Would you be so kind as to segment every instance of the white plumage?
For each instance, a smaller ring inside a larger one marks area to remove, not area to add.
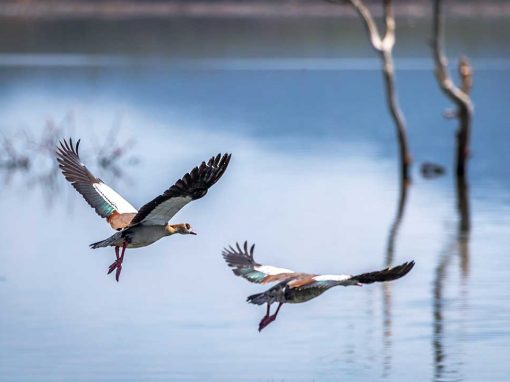
[[[94,183],[93,186],[96,191],[111,205],[116,209],[118,213],[138,213],[137,209],[133,206],[130,203],[114,190],[104,183],[102,182],[100,183]]]
[[[319,275],[312,278],[316,281],[338,281],[336,282],[345,281],[350,279],[353,277],[350,275]]]
[[[267,275],[275,275],[289,273],[294,273],[294,271],[288,269],[276,267],[268,265],[262,265],[260,266],[254,266],[253,269],[259,272],[265,273]]]

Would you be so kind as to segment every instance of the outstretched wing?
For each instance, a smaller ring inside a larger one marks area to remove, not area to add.
[[[255,244],[254,243],[248,251],[248,242],[246,240],[242,249],[238,243],[236,243],[236,249],[231,246],[224,248],[222,254],[228,265],[232,268],[234,274],[242,277],[251,282],[256,283],[265,284],[271,282],[281,281],[293,277],[297,274],[292,270],[265,265],[261,265],[254,260],[253,256]]]
[[[378,271],[356,275],[303,275],[292,280],[287,284],[289,288],[306,289],[312,288],[325,289],[340,285],[346,286],[365,284],[370,284],[376,282],[382,282],[396,280],[406,275],[414,266],[414,261],[410,261],[394,267],[388,268]]]
[[[376,282],[382,282],[395,280],[400,278],[404,276],[414,267],[415,263],[414,261],[410,261],[394,267],[389,267],[382,270],[373,272],[360,274],[352,277],[352,279],[362,284],[370,284]]]
[[[124,228],[117,226],[120,221],[129,220],[138,212],[133,206],[120,195],[98,178],[95,177],[80,160],[78,152],[80,141],[79,139],[74,146],[71,138],[69,141],[64,140],[60,141],[60,146],[57,147],[56,154],[60,169],[65,177],[79,193],[83,196],[86,201],[96,212],[101,217],[106,218],[113,228]],[[119,215],[123,215],[123,219],[112,219]],[[114,221],[117,223],[115,226]]]
[[[207,193],[208,189],[218,181],[225,171],[231,158],[231,154],[218,155],[211,158],[207,163],[203,162],[200,166],[194,168],[179,180],[162,194],[143,206],[132,220],[131,225],[139,223],[150,225],[164,225],[182,208],[191,201],[202,198]]]

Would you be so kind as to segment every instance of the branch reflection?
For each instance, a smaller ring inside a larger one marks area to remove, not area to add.
[[[2,135],[0,143],[0,181],[3,186],[0,189],[5,189],[14,184],[14,178],[21,178],[23,182],[23,190],[41,189],[46,206],[51,207],[64,189],[64,183],[59,175],[60,170],[55,158],[55,151],[59,140],[65,137],[74,135],[74,126],[72,116],[68,115],[61,123],[56,123],[52,120],[48,120],[39,136],[35,136],[30,130],[19,130],[9,135]],[[138,164],[138,159],[130,154],[135,143],[131,138],[120,142],[118,138],[120,129],[118,124],[107,132],[104,142],[94,145],[92,154],[88,153],[83,153],[84,162],[96,163],[100,175],[108,178],[110,185],[115,186],[119,180],[129,183],[130,179],[125,176],[124,167]]]
[[[436,269],[433,287],[433,337],[434,365],[434,381],[443,381],[446,373],[446,361],[447,357],[445,343],[446,336],[445,329],[445,317],[444,313],[445,303],[444,290],[447,278],[447,270],[452,258],[455,254],[459,254],[459,261],[462,286],[465,285],[469,274],[469,238],[471,225],[470,221],[469,192],[467,181],[465,177],[456,177],[456,204],[458,216],[458,223],[456,233],[452,244],[447,249],[440,258],[439,263]],[[461,297],[465,297],[465,293],[461,293]],[[457,375],[459,370],[454,370]]]
[[[383,329],[383,377],[387,377],[389,374],[391,369],[392,323],[392,288],[391,283],[383,283]],[[398,233],[402,222],[405,210],[410,182],[405,180],[401,179],[399,193],[397,211],[391,226],[389,233],[386,247],[385,262],[385,266],[388,267],[392,266],[394,260],[395,244],[398,237]]]

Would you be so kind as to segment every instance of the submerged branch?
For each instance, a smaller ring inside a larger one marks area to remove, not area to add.
[[[471,225],[470,214],[469,191],[469,187],[465,177],[456,177],[457,208],[459,220],[458,224],[457,237],[459,251],[461,271],[464,278],[468,277],[469,271],[469,240]]]

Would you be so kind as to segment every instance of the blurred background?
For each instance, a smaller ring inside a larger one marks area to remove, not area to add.
[[[508,349],[510,345],[510,289],[508,282],[510,235],[509,125],[510,121],[510,5],[505,1],[444,1],[444,46],[453,79],[457,81],[457,57],[467,55],[473,69],[472,99],[474,106],[468,175],[459,183],[454,167],[455,137],[458,121],[445,118],[454,106],[437,84],[431,47],[432,3],[428,1],[395,1],[396,29],[394,56],[397,95],[406,121],[412,162],[410,186],[401,188],[396,130],[387,108],[380,59],[371,46],[363,23],[350,4],[313,1],[162,1],[23,0],[0,2],[0,206],[2,210],[0,237],[0,381],[148,381],[159,380],[276,381],[407,381],[413,378],[436,381],[508,381]],[[193,167],[218,152],[234,153],[228,171],[204,198],[187,206],[171,222],[190,222],[198,235],[173,237],[142,249],[128,250],[119,284],[105,272],[114,258],[114,249],[89,250],[88,245],[113,233],[61,176],[53,154],[57,140],[66,137],[81,138],[80,155],[91,171],[138,207],[155,197]],[[256,328],[266,309],[245,303],[246,296],[266,289],[235,277],[220,256],[223,246],[246,240],[256,243],[255,258],[262,263],[313,273],[362,273],[414,259],[417,265],[410,274],[395,283],[354,288],[336,288],[305,304],[285,305],[276,321],[259,334]],[[382,1],[366,1],[376,20],[382,19]],[[422,164],[431,163],[440,170],[422,174]]]

